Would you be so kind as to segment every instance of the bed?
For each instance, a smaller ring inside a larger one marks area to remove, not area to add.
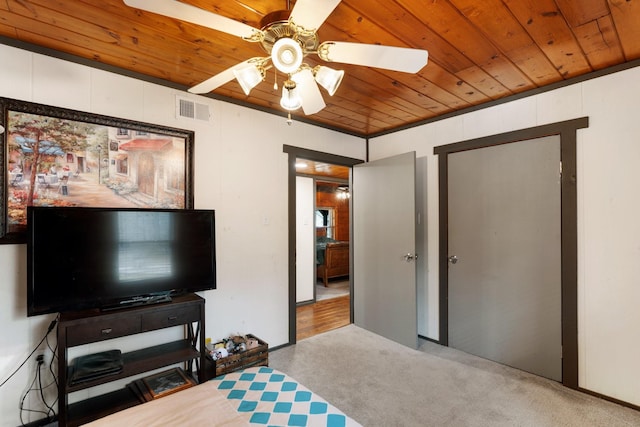
[[[328,283],[328,279],[338,277],[349,276],[349,242],[345,241],[337,241],[330,239],[320,240],[320,237],[316,243],[316,253],[317,275],[318,279],[322,279],[324,286],[327,287]]]
[[[128,427],[151,426],[297,426],[356,427],[360,425],[328,402],[287,375],[270,367],[252,367],[245,370],[224,375],[201,384],[155,400],[115,413],[86,425],[93,427],[108,427],[119,425]]]

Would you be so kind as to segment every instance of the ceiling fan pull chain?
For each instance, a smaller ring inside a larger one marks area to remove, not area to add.
[[[277,77],[277,71],[274,66],[274,83],[273,87],[274,91],[276,91],[278,90]]]

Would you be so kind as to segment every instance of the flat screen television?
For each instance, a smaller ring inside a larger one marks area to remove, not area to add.
[[[61,207],[28,207],[27,212],[27,316],[90,309],[109,309],[165,301],[173,295],[216,288],[215,212],[211,210],[189,210]]]

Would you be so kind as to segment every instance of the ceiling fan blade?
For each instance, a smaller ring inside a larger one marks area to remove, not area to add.
[[[297,0],[291,13],[290,18],[296,25],[302,26],[305,30],[315,31],[320,27],[340,2],[342,0]]]
[[[243,38],[251,38],[254,33],[259,33],[259,30],[245,24],[208,11],[203,9],[174,0],[124,0],[125,4],[131,7],[151,12],[173,18],[210,28]]]
[[[292,75],[291,78],[297,85],[302,101],[302,109],[306,115],[310,115],[316,113],[321,110],[326,106],[321,93],[310,69],[305,69]]]
[[[188,89],[188,92],[198,94],[202,94],[210,92],[227,83],[235,78],[234,70],[245,67],[248,63],[254,59],[252,58],[235,65],[204,81]]]
[[[331,42],[323,42],[318,48],[318,54],[324,61],[335,62],[380,68],[396,71],[411,73],[416,73],[426,65],[428,61],[428,53],[426,50],[388,46],[345,42]]]

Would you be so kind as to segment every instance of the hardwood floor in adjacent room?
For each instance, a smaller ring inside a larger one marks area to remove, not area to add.
[[[346,295],[340,297],[328,299],[314,303],[297,307],[297,334],[296,338],[298,341],[318,334],[350,324],[350,296]]]

